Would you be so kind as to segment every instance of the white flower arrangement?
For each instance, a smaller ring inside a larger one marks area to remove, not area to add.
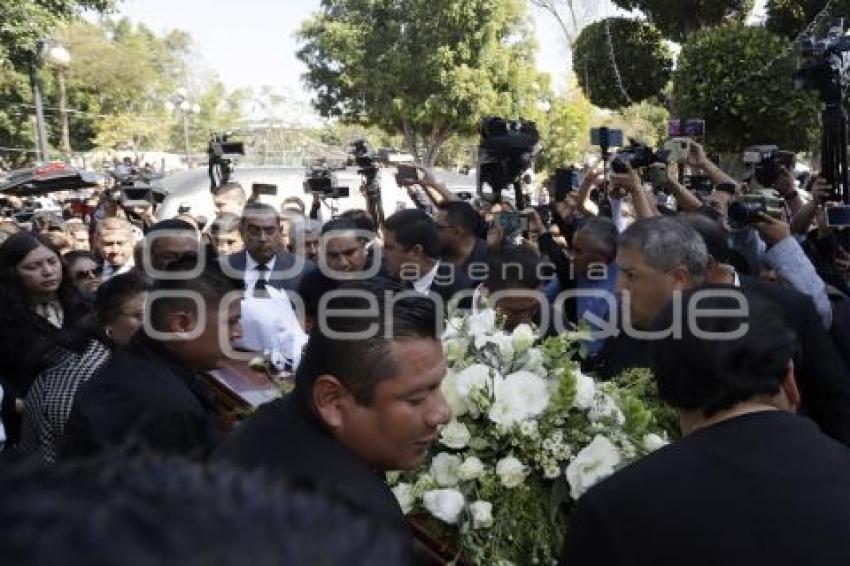
[[[420,471],[403,474],[389,482],[404,512],[434,518],[456,538],[460,550],[474,563],[489,564],[512,563],[553,563],[562,542],[569,498],[575,499],[633,459],[663,446],[666,442],[654,425],[651,411],[627,389],[612,383],[601,384],[581,372],[573,359],[577,348],[568,335],[539,341],[532,326],[521,325],[509,333],[502,330],[492,309],[485,309],[470,317],[449,319],[443,341],[449,371],[440,388],[453,411],[453,420],[441,430],[438,449]]]

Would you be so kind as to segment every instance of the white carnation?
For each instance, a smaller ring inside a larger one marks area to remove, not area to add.
[[[503,364],[509,364],[512,362],[515,352],[511,336],[503,332],[499,332],[489,337],[487,341],[496,345],[499,353],[500,359]]]
[[[494,309],[484,309],[469,317],[469,332],[473,339],[476,348],[481,348],[486,344],[488,337],[495,331],[496,321],[496,314]]]
[[[526,352],[524,360],[520,370],[531,372],[545,377],[547,373],[544,364],[544,357],[542,353],[539,349],[533,348]]]
[[[456,382],[456,389],[461,398],[465,401],[467,400],[471,391],[475,388],[485,391],[489,391],[490,375],[490,370],[487,365],[479,364],[475,364],[463,370],[457,375]]]
[[[443,341],[459,337],[461,336],[461,331],[463,327],[463,319],[459,317],[453,317],[448,320],[445,327],[441,338]]]
[[[461,459],[457,456],[442,452],[434,457],[431,463],[430,470],[437,484],[443,487],[450,487],[455,486],[458,482],[458,470],[461,464]]]
[[[648,433],[643,437],[642,441],[642,445],[644,449],[650,452],[657,450],[667,445],[669,443],[659,435],[652,433]]]
[[[587,410],[593,405],[594,398],[596,391],[596,386],[594,380],[590,377],[577,370],[575,373],[576,381],[576,392],[574,404],[578,409]]]
[[[506,376],[504,380],[498,381],[495,388],[495,401],[489,413],[489,417],[491,421],[504,427],[508,427],[512,425],[537,416],[545,410],[549,402],[549,391],[546,383],[541,377],[529,372],[521,371]]]
[[[457,389],[457,375],[451,368],[447,373],[442,382],[440,388],[442,393],[450,407],[454,418],[458,418],[464,415],[468,412],[468,407],[464,399],[460,395]]]
[[[489,502],[480,500],[473,502],[470,506],[470,510],[473,520],[473,529],[488,528],[492,526],[493,522],[492,509],[492,504]]]
[[[612,474],[621,461],[621,455],[611,441],[598,434],[591,443],[579,452],[566,468],[566,476],[571,489],[571,497],[576,500],[585,492],[599,481]]]
[[[457,471],[458,478],[462,481],[471,481],[480,477],[484,471],[484,466],[482,462],[479,458],[473,456],[465,459]]]
[[[510,456],[498,461],[496,465],[496,473],[504,487],[509,488],[513,488],[518,486],[523,483],[527,475],[527,468],[517,458]]]
[[[469,430],[466,425],[455,420],[453,420],[443,427],[440,433],[440,443],[452,449],[459,450],[465,448],[470,441],[471,435]]]
[[[616,425],[620,426],[625,423],[625,416],[617,405],[613,398],[606,394],[602,393],[596,395],[588,413],[588,417],[592,423],[597,423],[605,419],[611,419]]]
[[[530,325],[524,323],[517,326],[513,331],[511,335],[511,340],[514,351],[519,354],[524,353],[532,347],[536,339],[534,331]]]
[[[403,514],[407,515],[412,509],[414,502],[414,498],[413,489],[411,485],[407,483],[400,483],[391,489],[398,502],[402,510]]]
[[[460,491],[452,489],[441,489],[429,491],[423,494],[423,503],[426,509],[435,517],[448,524],[456,524],[460,516],[464,506],[464,498]]]

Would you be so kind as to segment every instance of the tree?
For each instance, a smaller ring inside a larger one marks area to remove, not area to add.
[[[585,25],[597,16],[604,4],[595,0],[529,0],[532,4],[546,11],[556,20],[562,31],[569,47],[572,47],[578,35]]]
[[[640,10],[648,21],[652,24],[667,38],[680,43],[686,39],[688,34],[698,30],[730,23],[744,23],[753,8],[755,0],[702,0],[698,2],[678,0],[613,0],[614,4],[626,10]]]
[[[705,119],[708,145],[715,151],[733,152],[751,144],[772,143],[793,151],[810,149],[816,132],[819,105],[814,93],[797,91],[792,88],[791,76],[797,66],[795,58],[788,56],[768,65],[785,47],[786,40],[762,28],[737,25],[705,30],[692,35],[682,49],[673,78],[673,104],[678,117]]]
[[[306,83],[316,91],[315,107],[323,116],[340,118],[347,122],[378,126],[392,134],[402,133],[407,150],[430,166],[444,142],[456,134],[473,134],[481,118],[489,113],[514,117],[528,114],[539,102],[538,98],[548,86],[543,78],[533,67],[534,51],[524,13],[524,3],[518,0],[378,0],[370,2],[359,0],[323,0],[321,10],[302,25],[299,35],[303,45],[297,56],[307,65]]]
[[[577,89],[573,89],[571,94],[555,98],[547,115],[547,119],[540,124],[541,134],[541,150],[537,162],[537,168],[552,174],[556,168],[568,166],[580,162],[588,148],[588,134],[592,109],[590,103]]]
[[[772,32],[791,38],[795,37],[822,12],[828,0],[768,0],[766,6],[767,19],[766,26]],[[831,7],[835,9],[836,13],[845,17],[850,17],[850,0],[832,0]],[[818,29],[822,32],[825,25],[829,23],[829,13],[825,13],[820,19]]]
[[[659,96],[669,80],[673,65],[672,51],[663,43],[660,33],[653,27],[640,21],[623,18],[611,18],[586,26],[575,42],[573,67],[584,94],[596,105],[605,108],[614,109]],[[618,84],[617,70],[621,78]]]
[[[7,60],[16,69],[27,69],[38,51],[40,41],[51,35],[52,31],[58,23],[72,19],[82,11],[88,9],[103,12],[113,7],[113,0],[7,0],[0,3],[0,64]]]

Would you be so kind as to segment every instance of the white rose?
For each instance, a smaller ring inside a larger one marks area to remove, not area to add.
[[[488,336],[492,334],[495,330],[496,320],[496,315],[495,310],[487,308],[482,310],[477,313],[470,316],[469,321],[469,331],[474,340],[475,348],[481,348],[486,344]]]
[[[526,352],[525,358],[522,366],[520,370],[531,372],[545,377],[547,373],[544,364],[544,357],[542,353],[539,349],[533,348]]]
[[[404,514],[407,515],[412,509],[414,502],[413,488],[410,484],[404,483],[400,483],[391,489],[398,502]]]
[[[541,414],[549,404],[549,393],[546,381],[531,372],[521,371],[506,376],[504,380],[498,381],[495,388],[495,401],[489,413],[490,421],[505,427],[533,418]]]
[[[508,364],[512,361],[515,353],[512,341],[511,336],[504,332],[500,332],[489,337],[488,342],[496,345],[498,349],[500,358],[503,363]]]
[[[652,433],[648,433],[643,437],[642,441],[642,445],[644,449],[650,452],[657,450],[667,445],[669,443],[659,435]]]
[[[613,398],[608,395],[604,394],[597,394],[588,413],[588,417],[592,423],[597,423],[604,419],[611,419],[616,425],[620,426],[625,423],[625,416],[617,405]]]
[[[566,476],[571,489],[571,497],[576,500],[591,487],[599,481],[612,474],[621,461],[621,457],[618,451],[611,441],[598,434],[591,443],[579,452],[566,468]]]
[[[446,340],[456,338],[461,335],[461,331],[463,327],[463,319],[459,317],[453,317],[447,321],[441,338],[445,341]]]
[[[479,458],[473,456],[465,459],[457,471],[458,478],[462,481],[471,481],[480,477],[484,471],[484,466],[482,462]]]
[[[577,370],[575,371],[576,383],[576,392],[574,404],[578,409],[586,410],[590,408],[593,404],[594,397],[596,392],[596,388],[594,380],[590,377]]]
[[[492,504],[489,502],[480,500],[473,502],[470,506],[470,510],[473,520],[473,529],[488,528],[492,526],[493,522],[492,509]]]
[[[463,370],[457,374],[456,383],[456,389],[461,398],[465,401],[468,399],[470,393],[474,388],[478,388],[484,391],[489,391],[490,377],[490,368],[482,364],[475,364]]]
[[[460,457],[443,452],[436,455],[431,462],[431,472],[437,484],[443,487],[451,487],[456,485],[458,481],[458,469],[461,463]]]
[[[465,448],[470,441],[471,435],[469,430],[466,425],[455,420],[453,420],[443,427],[440,433],[440,443],[452,449],[459,450]]]
[[[440,489],[429,491],[423,494],[423,503],[426,509],[435,517],[448,524],[456,524],[464,507],[464,497],[459,491],[452,489]]]
[[[464,415],[468,412],[468,407],[465,401],[458,392],[457,387],[457,375],[451,368],[447,373],[441,384],[440,389],[451,409],[454,418],[458,418]]]
[[[496,472],[503,486],[507,488],[513,488],[518,486],[523,483],[527,475],[527,468],[517,458],[510,456],[498,461],[496,465]]]
[[[536,339],[534,331],[530,325],[524,323],[517,326],[513,331],[511,335],[511,340],[514,351],[520,354],[525,352],[532,347]]]

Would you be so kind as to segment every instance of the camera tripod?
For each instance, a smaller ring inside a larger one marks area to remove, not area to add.
[[[385,222],[385,218],[381,196],[381,186],[377,179],[379,169],[376,167],[364,167],[358,171],[364,178],[361,187],[361,192],[365,195],[367,202],[367,212],[375,224],[376,231],[382,228]]]
[[[836,198],[840,198],[844,205],[850,205],[850,184],[848,176],[848,155],[847,151],[848,137],[847,128],[848,118],[847,113],[841,102],[841,94],[839,89],[837,100],[824,101],[824,107],[822,111],[821,160],[822,175],[833,188],[833,193]]]

